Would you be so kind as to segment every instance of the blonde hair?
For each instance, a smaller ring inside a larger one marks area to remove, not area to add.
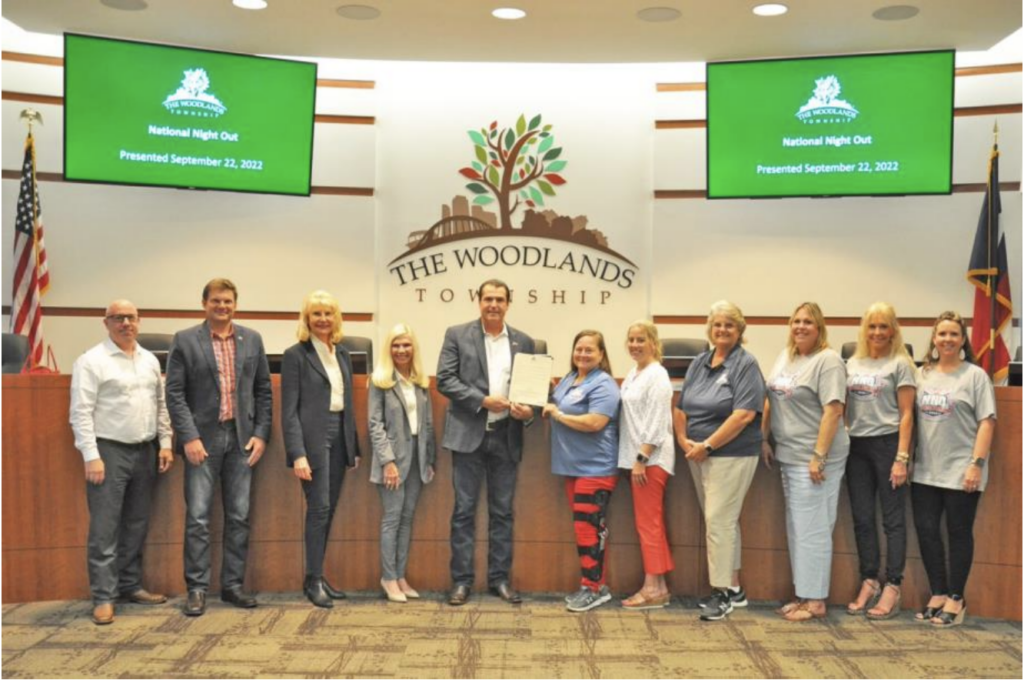
[[[880,301],[872,304],[865,312],[862,318],[858,335],[856,350],[852,358],[860,359],[871,356],[868,344],[868,330],[873,318],[878,317],[892,329],[891,343],[888,358],[901,358],[913,367],[913,360],[907,352],[902,336],[901,330],[894,307],[886,302]]]
[[[806,310],[812,318],[819,333],[817,340],[810,354],[813,354],[829,347],[827,336],[827,329],[824,316],[822,311],[818,304],[814,302],[804,302],[796,307],[789,320],[790,332],[787,341],[787,348],[791,359],[797,355],[797,349],[793,336],[791,326],[797,314],[802,310]]]
[[[382,349],[378,354],[378,360],[371,377],[372,383],[381,390],[391,389],[396,384],[394,363],[391,352],[392,345],[396,339],[404,336],[410,339],[413,351],[410,380],[413,384],[423,388],[429,387],[429,377],[423,372],[418,341],[412,329],[406,323],[398,323],[387,334]]]
[[[309,327],[309,316],[314,307],[325,307],[330,310],[333,318],[333,328],[331,338],[333,344],[340,342],[343,337],[342,326],[342,315],[339,304],[336,298],[328,292],[323,290],[316,290],[306,296],[301,307],[299,321],[296,335],[299,341],[305,342],[310,340],[311,334]]]
[[[653,360],[660,362],[663,357],[663,348],[659,336],[657,328],[652,322],[643,319],[632,322],[627,330],[627,337],[626,341],[628,346],[629,335],[634,329],[638,329],[642,330],[647,340],[651,344]]]
[[[737,344],[742,344],[746,342],[744,335],[747,325],[742,312],[738,306],[727,300],[719,300],[711,305],[707,319],[706,328],[706,334],[709,341],[713,344],[712,329],[713,321],[716,316],[723,316],[735,323],[738,328],[739,334],[739,339]]]

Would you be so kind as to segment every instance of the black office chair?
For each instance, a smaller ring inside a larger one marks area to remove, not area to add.
[[[30,350],[28,339],[26,336],[12,333],[2,333],[2,374],[15,374],[20,373],[23,369]]]
[[[352,358],[353,370],[353,374],[361,374],[368,375],[372,373],[374,367],[373,358],[373,343],[370,338],[346,335],[342,340],[340,344],[348,350]]]
[[[534,338],[534,353],[543,355],[547,353],[547,345],[546,340]]]
[[[689,366],[695,357],[709,348],[709,342],[703,338],[663,338],[662,343],[663,355],[662,364],[666,369],[671,379],[683,379]]]
[[[173,335],[164,333],[139,333],[136,339],[139,346],[153,353],[158,360],[162,372],[166,372],[169,350],[173,340]]]
[[[857,342],[855,341],[843,343],[841,350],[841,357],[844,361],[848,361],[856,352]],[[905,347],[908,354],[912,359],[914,358],[913,347],[911,343],[905,343]]]
[[[142,347],[152,352],[168,352],[171,346],[173,339],[173,335],[164,333],[139,333],[137,337],[137,343]]]

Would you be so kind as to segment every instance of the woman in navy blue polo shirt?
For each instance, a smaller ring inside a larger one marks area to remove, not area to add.
[[[700,504],[705,516],[709,574],[713,595],[701,603],[701,621],[721,620],[735,608],[748,606],[745,591],[740,587],[741,541],[739,518],[745,497],[753,481],[761,448],[761,419],[765,397],[765,383],[755,358],[741,347],[746,324],[742,312],[735,304],[723,300],[713,304],[707,319],[707,336],[713,348],[697,356],[689,367],[674,416],[677,440],[688,461]]]
[[[571,369],[554,390],[550,403],[544,407],[543,417],[552,419],[552,473],[565,476],[565,492],[572,507],[582,576],[580,590],[566,599],[568,611],[583,612],[597,607],[612,599],[606,582],[605,555],[608,533],[606,514],[610,496],[617,482],[619,388],[613,379],[602,333],[592,330],[583,330],[574,339]]]

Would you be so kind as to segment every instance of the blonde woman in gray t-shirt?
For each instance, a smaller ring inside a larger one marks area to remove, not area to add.
[[[861,584],[858,595],[847,607],[847,613],[853,615],[865,614],[870,619],[889,619],[899,614],[902,597],[901,586],[906,556],[906,521],[907,469],[913,427],[915,388],[915,367],[905,347],[895,309],[887,302],[876,302],[869,307],[862,319],[855,353],[847,364],[847,400],[846,417],[851,443],[846,475],[858,553]],[[879,581],[880,553],[875,507],[879,501],[882,508],[882,522],[886,537],[887,552],[884,590]]]
[[[956,312],[944,312],[936,320],[924,364],[919,374],[917,399],[918,441],[911,496],[921,555],[929,581],[931,596],[926,606],[915,618],[940,627],[958,625],[965,619],[966,605],[963,595],[973,559],[973,525],[979,500],[988,478],[987,462],[990,453],[996,418],[994,388],[987,374],[976,364],[963,320]],[[948,537],[948,554],[942,539],[941,521],[944,514]]]
[[[846,397],[846,372],[841,357],[828,346],[824,317],[817,303],[807,302],[798,306],[789,321],[790,332],[787,347],[779,356],[767,380],[768,396],[763,419],[763,459],[770,468],[773,459],[779,462],[786,505],[787,538],[796,598],[777,611],[788,621],[802,621],[826,617],[833,548],[832,540],[842,479],[849,450],[849,438],[843,424],[843,414]]]

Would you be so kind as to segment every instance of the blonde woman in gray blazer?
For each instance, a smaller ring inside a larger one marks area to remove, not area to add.
[[[422,486],[433,479],[436,454],[429,380],[422,368],[418,343],[412,330],[406,324],[397,324],[387,335],[369,386],[369,432],[373,450],[370,481],[378,486],[383,506],[380,541],[382,572],[381,585],[389,601],[402,603],[420,596],[405,580],[414,512]]]

